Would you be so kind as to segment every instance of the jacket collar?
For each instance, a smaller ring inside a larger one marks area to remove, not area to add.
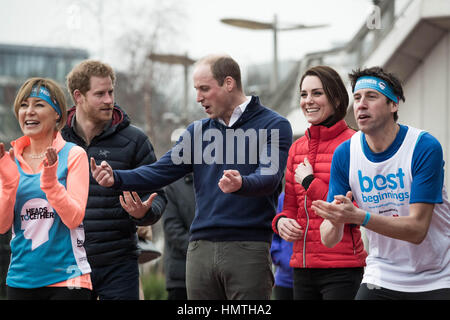
[[[305,134],[309,140],[313,139],[328,140],[332,139],[339,135],[341,133],[349,127],[345,121],[346,120],[341,120],[336,123],[336,124],[329,128],[326,127],[321,125],[313,125],[308,128],[305,132]]]
[[[29,136],[23,136],[11,142],[11,146],[13,147],[14,151],[15,158],[16,158],[27,173],[32,173],[33,171],[28,163],[24,160],[23,156],[23,152],[26,147],[31,143]],[[52,145],[56,150],[58,152],[63,148],[66,142],[61,135],[60,131],[56,132],[53,140]],[[40,171],[43,167],[43,161],[39,166]]]
[[[30,138],[27,136],[23,136],[11,142],[11,146],[13,147],[15,155],[22,155],[23,151],[31,142],[30,143]],[[58,152],[63,148],[66,142],[62,137],[59,131],[58,130],[55,134],[52,144],[52,145],[56,150]]]
[[[103,132],[98,136],[103,138],[108,136],[129,126],[130,122],[128,115],[117,105],[114,105],[113,114],[112,120],[109,126],[105,128]],[[67,123],[66,121],[66,126],[62,129],[63,135],[67,135],[78,140],[80,144],[84,141],[76,134],[73,125],[73,121],[75,116],[76,110],[76,106],[73,106],[68,112]]]
[[[112,120],[111,126],[114,126],[125,121],[126,120],[128,120],[128,116],[126,114],[118,105],[114,105]],[[76,106],[73,106],[72,108],[68,110],[68,115],[66,125],[71,128],[72,128],[73,120],[75,116],[76,112]]]

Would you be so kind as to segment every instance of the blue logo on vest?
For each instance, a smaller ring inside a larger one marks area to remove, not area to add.
[[[383,175],[377,175],[372,179],[367,176],[363,176],[361,170],[358,170],[358,176],[361,189],[362,192],[371,192],[374,186],[377,191],[383,190],[389,187],[390,189],[394,190],[398,188],[399,185],[401,189],[404,189],[404,183],[403,178],[405,175],[402,170],[402,168],[399,168],[396,174],[392,173],[385,176]]]
[[[364,176],[361,170],[358,170],[358,178],[361,191],[362,197],[363,202],[368,203],[373,203],[378,204],[381,200],[390,199],[394,199],[403,202],[404,200],[409,198],[409,192],[393,192],[393,190],[405,189],[404,180],[405,175],[401,167],[396,173],[390,173],[385,176],[380,174],[374,176],[373,178],[368,176]],[[369,193],[372,192],[372,194],[367,196],[362,193]],[[376,192],[374,195],[372,191]],[[384,190],[384,192],[378,192]]]

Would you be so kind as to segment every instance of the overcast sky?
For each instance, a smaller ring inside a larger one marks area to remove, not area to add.
[[[276,13],[280,24],[329,24],[329,28],[280,32],[278,38],[279,59],[299,59],[306,53],[330,48],[336,44],[350,40],[365,20],[372,8],[372,0],[230,0],[225,1],[211,0],[44,0],[37,1],[25,0],[0,0],[2,9],[0,13],[0,43],[25,44],[48,46],[70,46],[87,49],[92,57],[103,59],[119,69],[122,65],[120,58],[123,53],[118,48],[118,40],[126,30],[150,30],[155,18],[154,12],[158,12],[157,16],[167,21],[174,35],[166,37],[163,50],[178,54],[186,53],[194,59],[215,52],[226,52],[235,58],[244,69],[248,64],[270,62],[273,56],[273,40],[271,31],[254,31],[233,27],[220,22],[220,18],[244,18],[270,23]]]

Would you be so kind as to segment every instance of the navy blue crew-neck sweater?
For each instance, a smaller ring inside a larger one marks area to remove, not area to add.
[[[254,95],[241,117],[229,128],[215,119],[205,119],[196,121],[189,126],[175,146],[170,150],[157,162],[131,170],[114,170],[115,181],[114,188],[122,190],[144,191],[160,188],[182,177],[189,172],[193,172],[196,201],[196,212],[190,231],[191,235],[190,240],[231,241],[263,241],[270,242],[272,237],[271,223],[276,211],[278,196],[281,191],[281,184],[287,160],[289,148],[292,142],[292,130],[288,121],[277,113],[261,105],[258,98]],[[233,193],[227,194],[223,193],[217,184],[226,169],[238,170],[242,176],[243,182],[241,189]]]

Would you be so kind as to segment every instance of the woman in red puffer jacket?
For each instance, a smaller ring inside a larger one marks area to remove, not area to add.
[[[295,141],[290,148],[286,171],[285,197],[283,211],[274,217],[272,229],[285,240],[294,242],[293,251],[290,264],[294,269],[294,299],[353,299],[361,283],[366,255],[358,225],[345,225],[343,240],[333,248],[327,248],[321,243],[320,228],[323,219],[311,209],[311,202],[318,199],[326,200],[330,175],[330,170],[333,153],[337,146],[352,136],[356,132],[349,128],[344,120],[349,100],[347,91],[338,73],[332,68],[325,66],[315,66],[306,71],[300,82],[300,105],[306,119],[311,125],[306,131],[304,136]]]

